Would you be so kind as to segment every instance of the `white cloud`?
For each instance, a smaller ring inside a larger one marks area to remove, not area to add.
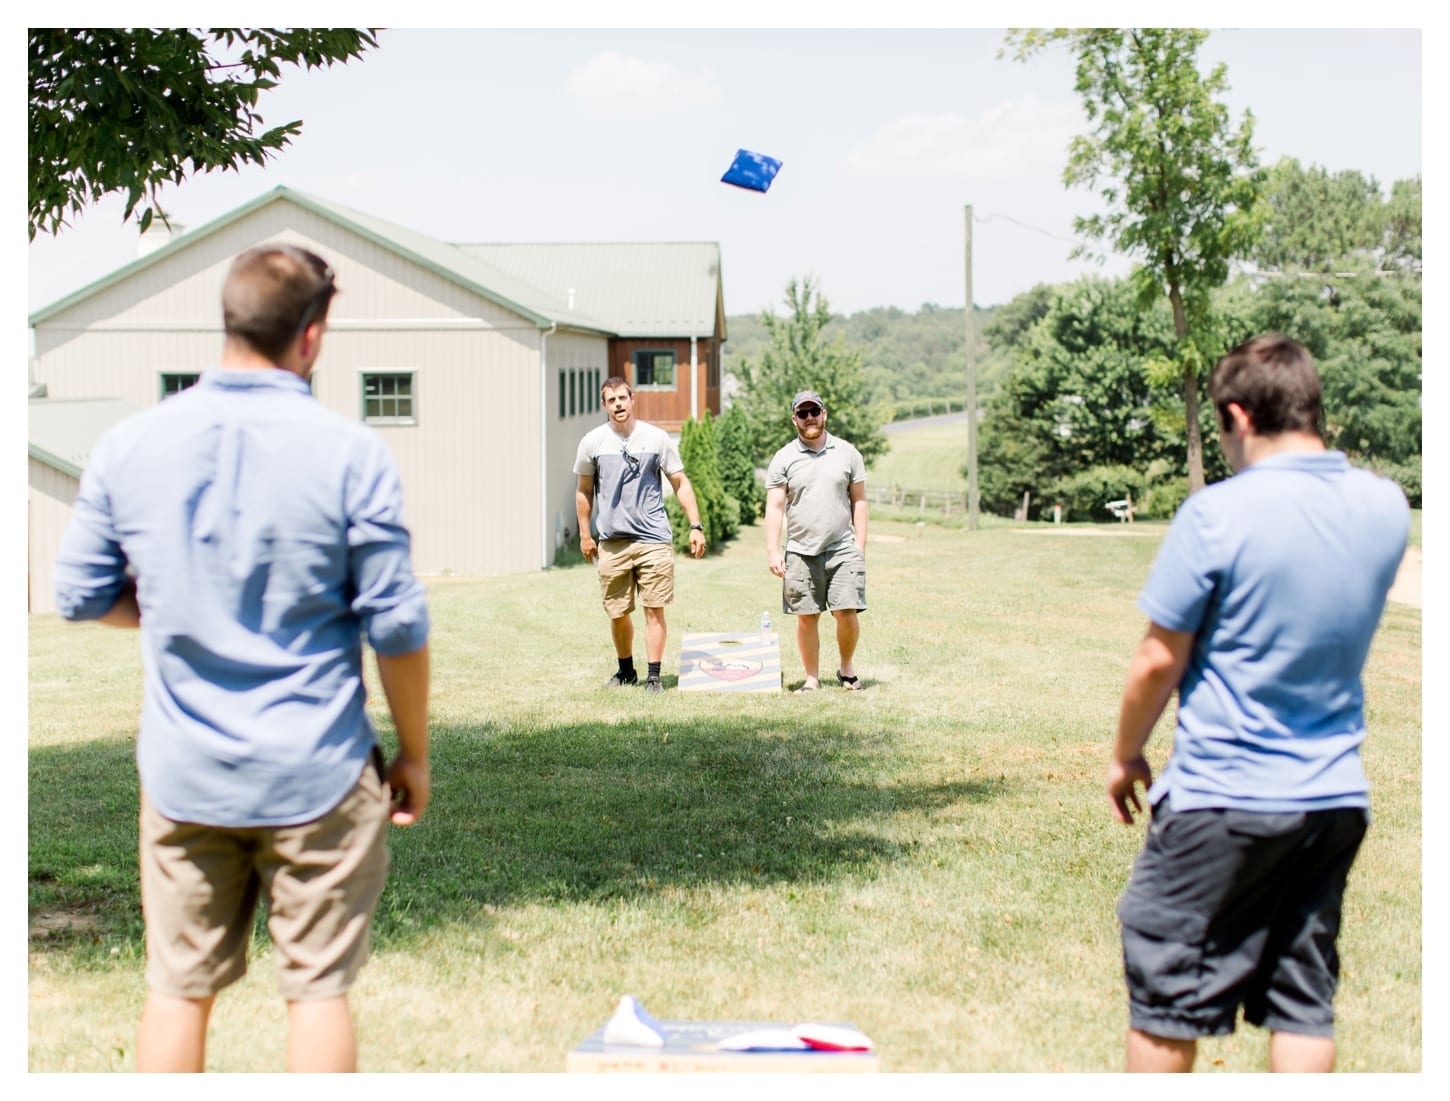
[[[941,176],[976,179],[1002,179],[1025,173],[1047,172],[1056,175],[1062,171],[1070,138],[1085,129],[1079,106],[1072,100],[1046,101],[1030,96],[1017,100],[1004,101],[970,118],[954,111],[936,114],[908,113],[885,125],[849,154],[851,169],[866,176]]]
[[[601,112],[616,114],[676,114],[693,108],[717,103],[721,98],[721,90],[710,69],[703,68],[695,72],[685,72],[668,63],[654,62],[609,50],[597,55],[573,70],[568,77],[567,85],[569,92]]]

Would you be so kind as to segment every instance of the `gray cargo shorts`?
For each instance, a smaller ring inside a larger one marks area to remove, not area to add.
[[[866,610],[866,572],[864,556],[853,541],[818,555],[806,555],[787,551],[781,608],[786,615],[815,614],[825,611]]]

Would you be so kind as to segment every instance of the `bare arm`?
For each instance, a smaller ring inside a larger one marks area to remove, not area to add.
[[[784,556],[780,546],[780,538],[784,521],[787,492],[785,485],[768,488],[764,516],[764,524],[767,556],[770,572],[778,577],[784,577]]]
[[[399,751],[389,766],[387,778],[397,802],[390,819],[395,825],[406,826],[416,823],[423,815],[431,796],[431,780],[429,760],[428,703],[430,662],[427,644],[416,650],[398,655],[375,654],[379,676],[399,740]]]
[[[1126,824],[1133,823],[1133,811],[1141,812],[1142,808],[1135,785],[1152,786],[1152,773],[1142,753],[1173,692],[1181,682],[1191,654],[1195,637],[1192,633],[1171,631],[1151,622],[1132,658],[1120,707],[1120,715],[1106,782],[1115,818]]]
[[[593,475],[579,475],[576,493],[576,515],[579,533],[581,553],[587,561],[592,561],[597,549],[597,545],[591,534],[592,505],[595,479]]]
[[[667,476],[678,500],[692,526],[689,537],[692,556],[698,558],[702,556],[706,548],[706,541],[702,530],[698,530],[693,526],[701,524],[697,503],[691,483],[685,473],[681,470]]]
[[[867,542],[867,530],[868,508],[866,496],[866,482],[860,482],[849,485],[849,496],[851,505],[852,523],[856,543],[860,551],[864,554]]]

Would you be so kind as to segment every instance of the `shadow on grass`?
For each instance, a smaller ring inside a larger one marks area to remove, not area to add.
[[[31,749],[29,756],[29,880],[31,949],[73,949],[99,946],[103,939],[134,941],[138,952],[142,942],[136,845],[139,796],[133,741],[96,741],[85,745]]]
[[[656,718],[614,724],[573,723],[518,730],[443,725],[433,730],[433,800],[422,824],[391,833],[392,868],[374,926],[375,944],[398,944],[431,927],[478,918],[484,907],[533,902],[588,902],[648,897],[668,888],[825,881],[840,875],[865,874],[908,855],[922,817],[962,801],[981,802],[1001,794],[995,782],[903,783],[886,740],[792,720],[787,731],[753,719],[712,717],[661,724]],[[32,923],[39,912],[67,912],[86,917],[77,936],[32,935],[32,950],[86,950],[86,946],[131,941],[139,954],[142,939],[135,855],[137,784],[131,743],[94,743],[31,751],[30,876]]]

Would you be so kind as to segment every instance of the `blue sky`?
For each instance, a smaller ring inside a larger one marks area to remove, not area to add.
[[[1058,46],[1023,64],[999,57],[1002,29],[644,29],[609,30],[393,29],[362,60],[320,72],[288,71],[260,107],[269,125],[302,118],[302,136],[265,167],[198,177],[163,192],[163,202],[178,223],[195,228],[281,183],[454,241],[713,240],[721,244],[727,313],[755,312],[777,304],[790,277],[814,275],[835,311],[851,312],[875,306],[961,305],[964,293],[964,207],[974,207],[973,285],[977,303],[996,305],[1039,282],[1058,282],[1089,271],[1125,272],[1127,261],[1069,262],[1072,217],[1097,208],[1092,194],[1060,183],[1067,141],[1084,128],[1067,54]],[[1421,172],[1421,37],[1419,30],[1215,30],[1202,52],[1203,64],[1228,63],[1232,115],[1252,109],[1262,161],[1288,155],[1335,170],[1356,169],[1387,184]],[[29,311],[47,304],[135,258],[135,230],[120,223],[121,203],[108,199],[53,239],[42,237],[28,247]],[[776,157],[784,166],[768,194],[746,193],[718,181],[741,146]]]

